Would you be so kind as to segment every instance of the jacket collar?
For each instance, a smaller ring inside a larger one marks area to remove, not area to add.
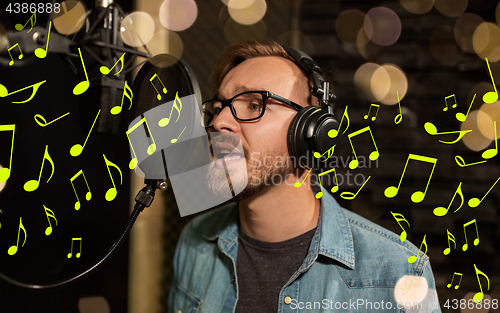
[[[329,192],[323,189],[323,196],[321,199],[321,211],[317,229],[311,243],[308,254],[311,259],[309,262],[307,257],[303,265],[308,266],[317,258],[318,254],[326,256],[343,264],[352,269],[355,267],[355,261],[353,239],[349,222],[341,207]]]
[[[317,228],[311,242],[307,256],[303,263],[302,267],[310,267],[320,254],[339,262],[352,269],[355,267],[355,261],[353,241],[350,225],[348,220],[342,209],[333,197],[324,189],[321,201],[321,210]],[[230,203],[219,209],[212,216],[211,221],[214,226],[205,236],[206,239],[212,241],[219,237],[218,244],[223,253],[237,241],[238,231],[238,220],[239,216],[237,203]]]

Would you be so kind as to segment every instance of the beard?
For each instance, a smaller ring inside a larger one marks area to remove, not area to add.
[[[231,193],[235,195],[232,199],[234,201],[239,201],[246,198],[254,196],[271,187],[281,185],[293,171],[293,163],[286,150],[280,149],[270,151],[254,152],[250,154],[248,150],[243,147],[246,167],[240,166],[234,170],[230,169],[227,171],[223,168],[217,168],[215,162],[211,163],[207,176],[209,187],[215,195],[221,197],[227,189],[227,183],[229,182]],[[240,144],[239,139],[232,136],[219,136],[216,141],[228,143],[236,147]],[[279,177],[279,182],[275,182],[275,177]],[[235,191],[242,190],[237,195]],[[257,158],[254,157],[257,153]]]

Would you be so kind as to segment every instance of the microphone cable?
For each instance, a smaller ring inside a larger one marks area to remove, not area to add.
[[[150,180],[146,179],[145,182],[147,185],[139,191],[135,198],[136,203],[134,209],[129,218],[129,222],[124,230],[107,253],[96,263],[91,267],[79,274],[59,282],[51,284],[33,284],[21,282],[7,276],[0,272],[0,278],[16,286],[29,289],[40,290],[54,289],[55,288],[64,286],[78,281],[85,276],[93,272],[100,267],[113,256],[128,236],[137,218],[145,207],[149,207],[154,199],[154,196],[156,189],[165,190],[167,187],[167,183],[163,180]]]

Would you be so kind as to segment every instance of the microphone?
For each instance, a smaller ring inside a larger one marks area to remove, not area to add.
[[[89,90],[77,97],[81,123],[83,132],[92,123],[96,113],[100,108],[101,112],[96,123],[95,132],[102,134],[118,134],[120,130],[120,114],[113,115],[112,107],[119,107],[123,96],[126,77],[124,69],[125,65],[124,59],[120,57],[124,54],[120,50],[124,45],[120,35],[120,21],[123,17],[118,6],[114,4],[112,0],[98,0],[92,13],[90,22],[91,26],[86,33],[83,39],[83,46],[80,50],[85,63],[90,84]],[[80,78],[85,79],[82,75],[80,70]],[[75,67],[80,69],[81,65]]]

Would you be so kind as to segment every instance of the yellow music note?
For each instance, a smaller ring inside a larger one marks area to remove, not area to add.
[[[458,121],[463,122],[465,121],[468,115],[473,104],[474,100],[476,96],[476,94],[474,94],[473,98],[470,105],[469,106],[467,113],[465,115],[459,111],[455,116]]]
[[[313,155],[314,157],[319,159],[320,158],[326,154],[327,154],[327,158],[323,160],[324,159],[320,159],[320,161],[324,162],[330,158],[334,153],[334,150],[336,145],[333,145],[333,146],[322,154],[318,153],[319,152],[314,152]]]
[[[15,129],[15,124],[11,124],[9,125],[0,125],[0,132],[3,131],[12,131],[12,140],[10,152],[10,157],[9,166],[0,169],[0,182],[4,182],[9,179],[11,172],[12,165],[13,149],[14,145]]]
[[[372,107],[376,107],[376,111],[375,115],[370,119],[373,121],[375,121],[377,117],[379,109],[380,106],[377,104],[370,104],[369,110],[368,112],[364,117],[364,119],[367,119],[368,118]]]
[[[23,230],[24,234],[24,240],[22,246],[23,248],[27,238],[27,233],[25,228],[22,223],[22,216],[20,219],[18,231],[17,241],[16,245],[11,246],[8,250],[8,254],[11,255],[12,255],[16,254],[18,250],[20,233],[21,229]]]
[[[161,96],[160,93],[156,87],[153,83],[154,78],[157,78],[159,82],[160,82],[163,87],[163,89],[162,90],[165,95],[167,92],[167,90],[165,86],[161,80],[157,75],[156,72],[150,79],[150,83],[152,84],[155,89],[157,93],[157,99],[160,100],[161,100]]]
[[[35,95],[41,84],[45,83],[47,81],[45,80],[40,82],[39,82],[24,88],[8,93],[6,87],[0,84],[0,97],[5,97],[19,92],[25,90],[29,88],[33,88],[31,96],[26,100],[22,101],[18,101],[14,102],[14,101],[11,103],[25,103],[31,100]]]
[[[488,162],[485,160],[473,163],[467,164],[466,164],[464,159],[460,156],[458,155],[454,157],[457,164],[458,165],[461,167],[465,167],[472,166],[478,164]]]
[[[354,158],[349,164],[349,168],[352,169],[358,168],[357,167],[359,163],[351,138],[368,131],[369,132],[373,142],[375,149],[375,150],[370,153],[369,158],[369,159],[373,161],[378,159],[379,155],[379,152],[376,144],[371,130],[369,126],[366,127],[347,135],[350,142],[353,151],[354,157]]]
[[[397,90],[398,105],[399,109],[399,115],[398,113],[394,119],[395,124],[399,124],[402,120],[403,116],[402,115],[401,105],[400,103],[399,94]]]
[[[447,229],[447,234],[448,248],[446,248],[443,252],[444,255],[448,255],[451,251],[451,247],[450,242],[451,240],[454,244],[454,250],[456,247],[456,240],[453,234]]]
[[[130,101],[130,105],[128,109],[130,110],[130,109],[132,105],[133,94],[132,89],[128,86],[127,81],[125,81],[123,95],[122,93],[122,98],[120,106],[115,106],[111,108],[110,113],[114,115],[115,115],[119,114],[122,110],[123,105],[125,97],[127,97]]]
[[[180,135],[176,138],[171,139],[171,143],[176,143],[186,128],[185,126],[184,129],[181,131]]]
[[[52,21],[50,21],[49,26],[49,28],[46,43],[46,49],[40,48],[35,49],[34,54],[39,58],[44,58],[47,56],[47,52],[50,38],[50,34]]]
[[[322,176],[329,173],[333,171],[334,173],[334,174],[336,185],[331,188],[331,192],[333,193],[337,192],[339,188],[336,174],[336,170],[337,169],[333,168],[329,170],[318,174],[319,184],[320,182],[320,187],[322,187],[321,178],[321,176]],[[322,188],[321,188],[319,192],[317,193],[315,197],[318,199],[320,199],[323,195]]]
[[[393,186],[390,186],[385,189],[384,194],[387,198],[392,198],[397,195],[400,187],[407,167],[410,160],[422,161],[423,162],[432,163],[433,167],[428,179],[428,181],[424,192],[420,191],[414,192],[411,197],[412,202],[417,203],[421,202],[424,199],[437,162],[437,159],[435,158],[412,154],[409,154],[402,174],[399,183],[397,187]]]
[[[144,117],[128,130],[126,132],[127,137],[129,141],[132,152],[134,157],[132,159],[129,164],[129,169],[133,169],[137,166],[138,162],[137,156],[133,148],[133,145],[130,139],[129,134],[139,127],[140,125],[145,124],[151,139],[152,143],[148,146],[147,151],[149,155],[153,154],[156,150],[156,145],[150,129],[148,125],[147,121]]]
[[[86,78],[85,80],[80,82],[74,87],[73,92],[75,95],[79,95],[83,93],[89,88],[90,84],[86,69],[83,58],[81,52],[80,48],[78,48],[79,55],[81,60],[84,72]]]
[[[483,101],[486,103],[493,103],[498,100],[498,92],[494,81],[489,63],[487,58],[485,58],[488,68],[491,79],[492,79],[492,83],[494,88],[494,92],[492,91],[488,92],[483,95]]]
[[[45,127],[50,124],[70,114],[70,112],[67,113],[49,122],[47,122],[45,118],[41,115],[39,114],[35,114],[34,119],[37,124],[42,127]]]
[[[46,236],[49,236],[52,232],[53,229],[50,221],[49,217],[52,217],[55,221],[57,227],[57,220],[53,211],[48,208],[44,205],[43,204],[44,209],[49,225],[50,226],[46,228],[45,232]]]
[[[488,194],[494,187],[498,182],[500,179],[500,177],[499,177],[482,198],[480,201],[478,198],[471,198],[468,202],[469,207],[474,208],[478,206],[485,198]]]
[[[488,291],[490,287],[490,282],[488,276],[484,273],[482,271],[478,270],[475,264],[473,264],[474,266],[475,272],[478,282],[479,286],[481,291],[477,293],[473,296],[473,301],[477,303],[478,302],[479,302],[483,299],[484,295],[482,288],[481,283],[479,279],[479,274],[483,275],[487,280],[488,284]]]
[[[457,106],[457,102],[455,94],[452,94],[452,95],[445,97],[445,108],[444,106],[443,111],[447,111],[448,109],[447,99],[453,97],[454,101],[454,105],[453,103],[452,108],[456,108]]]
[[[347,191],[341,193],[340,195],[343,199],[347,200],[351,200],[355,198],[361,190],[371,177],[370,175],[364,182],[360,188],[358,189],[356,193],[354,193]]]
[[[411,256],[408,258],[408,262],[411,263],[415,263],[413,262],[417,261],[419,253],[420,253],[423,244],[424,248],[425,246],[425,251],[423,255],[421,257],[425,256],[427,252],[428,247],[427,246],[426,239],[425,241],[426,235],[424,235],[423,239],[416,256]]]
[[[347,105],[342,116],[341,120],[339,124],[339,129],[333,129],[328,132],[328,136],[331,138],[335,138],[338,134],[341,128],[344,117],[345,117],[347,122],[347,126],[346,127],[342,133],[344,134],[347,130],[349,128],[350,122],[348,112],[348,107]]]
[[[459,135],[457,139],[453,141],[449,142],[448,142],[440,140],[438,141],[445,144],[453,144],[457,142],[461,139],[468,133],[472,131],[472,130],[453,131],[447,132],[437,132],[437,128],[434,124],[430,122],[426,122],[424,125],[424,128],[428,134],[432,135],[436,135],[453,134],[458,133]]]
[[[391,210],[391,213],[402,230],[403,230],[401,234],[400,235],[400,241],[403,242],[405,241],[407,237],[407,233],[400,223],[400,221],[403,221],[407,223],[409,228],[410,226],[410,224],[409,223],[402,214],[398,213],[393,213]],[[414,262],[409,262],[412,263]]]
[[[447,288],[450,288],[451,287],[454,280],[455,275],[458,276],[460,276],[460,280],[459,280],[458,284],[456,284],[454,288],[455,290],[459,289],[461,281],[463,277],[463,274],[462,273],[454,272],[452,278],[451,282],[448,285],[447,283]]]
[[[479,236],[477,224],[476,219],[474,219],[464,224],[463,225],[464,232],[465,238],[465,243],[462,248],[463,251],[465,251],[468,249],[468,245],[466,229],[465,228],[470,225],[475,224],[476,236],[473,243],[475,247],[476,246],[479,244]]]
[[[496,121],[494,121],[494,134],[495,138],[494,140],[495,144],[495,148],[489,149],[483,152],[482,155],[483,159],[488,159],[492,158],[497,155],[498,151],[497,140],[498,140],[497,133],[496,125]]]
[[[68,252],[67,258],[71,258],[73,254],[73,243],[74,241],[78,241],[80,245],[79,250],[80,251],[76,253],[76,258],[80,258],[81,254],[82,246],[82,238],[72,238],[71,245],[71,249],[69,254]]]
[[[47,181],[47,183],[49,182],[54,173],[55,169],[55,165],[48,152],[48,145],[46,145],[46,148],[44,154],[38,180],[31,180],[25,183],[24,185],[24,189],[28,192],[34,191],[38,188],[42,173],[45,160],[49,161],[52,167],[51,175],[50,176]]]
[[[302,182],[296,182],[294,183],[294,187],[298,188],[302,186],[303,182],[305,181],[307,177],[310,173],[312,171],[312,167],[307,174]]]
[[[455,213],[461,208],[464,202],[464,198],[463,193],[461,189],[462,182],[460,182],[447,208],[441,207],[436,207],[433,211],[434,215],[438,216],[442,216],[446,215],[452,204],[457,194],[460,196],[461,200],[461,202],[459,206],[454,212]]]
[[[174,99],[172,108],[170,113],[169,118],[163,118],[159,121],[158,125],[161,127],[163,127],[169,124],[173,111],[174,107],[177,110],[178,114],[178,116],[175,122],[177,122],[180,117],[181,112],[182,108],[182,102],[181,102],[179,97],[178,96],[178,92],[176,92],[175,99]],[[178,107],[176,103],[177,101],[180,105],[180,108],[179,105]]]
[[[75,207],[75,210],[79,210],[81,206],[81,202],[80,201],[77,193],[73,183],[75,179],[82,175],[88,190],[85,197],[87,201],[91,200],[92,195],[87,181],[84,172],[83,174],[83,170],[79,170],[74,176],[70,178],[70,182],[74,191],[77,200],[74,207]]]
[[[9,48],[8,50],[9,56],[10,54],[11,61],[9,62],[9,66],[12,66],[14,63],[14,59],[10,51],[16,47],[18,47],[19,53],[18,59],[21,60],[23,57],[24,56],[20,47],[18,43],[16,43],[16,44]]]
[[[29,31],[26,33],[29,33],[33,28],[36,23],[36,10],[29,19],[24,25],[18,24],[15,25],[15,29],[18,31],[22,31],[26,26],[30,21],[31,23],[31,27]]]
[[[110,171],[109,167],[111,166],[117,169],[120,175],[120,185],[121,185],[123,180],[122,173],[119,167],[118,166],[107,159],[103,153],[103,155],[108,172],[113,185],[113,187],[109,189],[108,190],[105,195],[105,200],[110,201],[114,200],[117,194],[117,189]]]
[[[90,135],[95,124],[97,120],[101,110],[100,108],[95,119],[84,142],[83,146],[79,144],[74,144],[70,150],[70,155],[74,157],[79,156],[82,152]]]
[[[121,68],[118,72],[113,75],[117,75],[118,74],[123,70],[124,66],[124,57],[126,53],[124,52],[122,55],[116,62],[113,66],[114,67],[109,68],[105,66],[101,66],[100,68],[100,72],[105,75],[108,75],[115,66],[119,63],[121,63]]]

